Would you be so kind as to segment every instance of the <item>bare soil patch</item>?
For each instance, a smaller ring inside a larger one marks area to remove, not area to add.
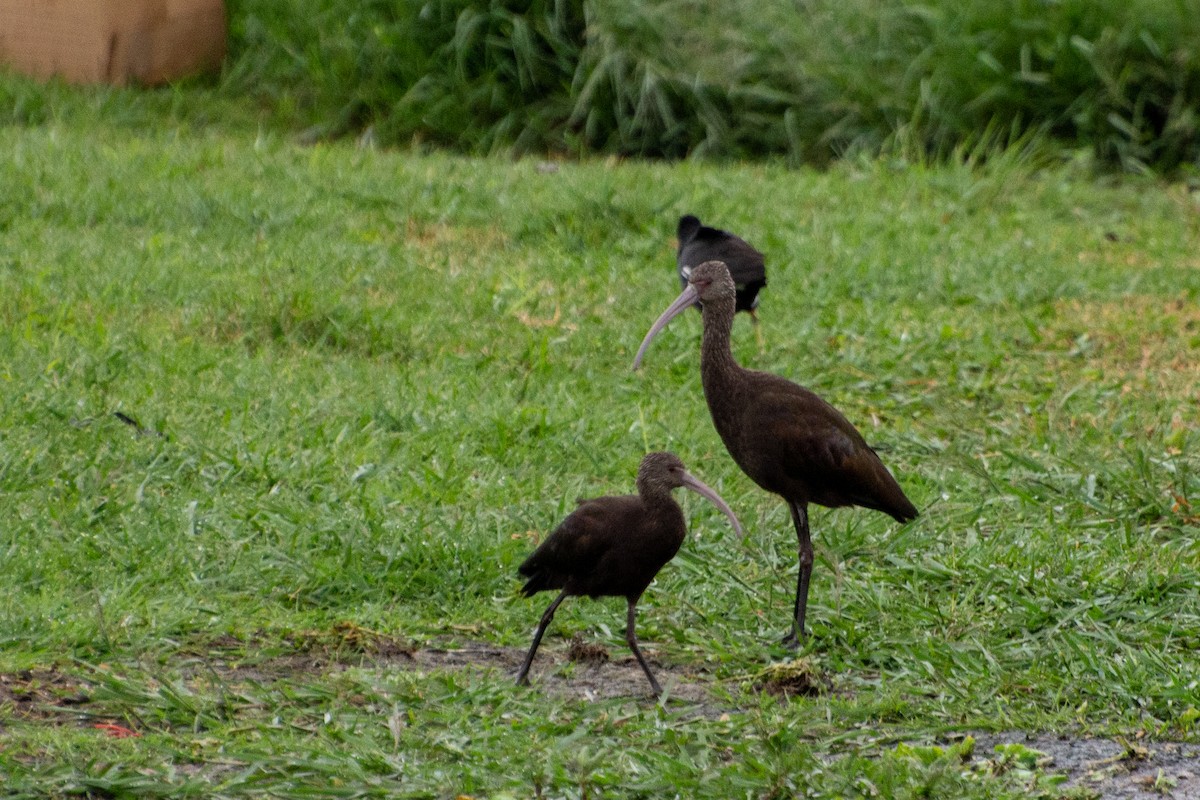
[[[87,686],[74,677],[64,674],[55,667],[45,669],[24,670],[13,673],[0,673],[0,709],[10,709],[14,717],[27,720],[51,720],[62,715],[62,708],[87,704],[91,699]]]
[[[631,653],[614,659],[604,647],[575,638],[565,647],[546,643],[538,649],[530,674],[532,689],[588,701],[621,697],[642,698],[648,703],[654,702],[654,697],[644,673]],[[447,669],[491,669],[511,674],[514,678],[527,652],[522,648],[504,648],[475,643],[449,649],[423,648],[415,652],[410,663],[398,663],[393,666],[428,670]],[[731,710],[723,707],[717,710],[710,694],[711,681],[703,670],[662,663],[644,649],[644,655],[668,696],[695,704],[719,714]]]
[[[1047,773],[1066,774],[1070,780],[1067,786],[1090,790],[1101,800],[1147,799],[1151,797],[1200,798],[1200,745],[1171,742],[1147,742],[1131,743],[1101,739],[1042,734],[1028,735],[1017,732],[999,734],[975,734],[977,758],[989,756],[997,744],[1018,743],[1046,754],[1050,760],[1043,770]]]
[[[348,625],[320,635],[299,634],[291,639],[296,651],[257,658],[254,643],[231,638],[207,643],[204,655],[183,670],[185,677],[200,681],[214,673],[230,684],[252,681],[261,683],[334,674],[351,667],[432,672],[443,670],[500,672],[514,676],[525,655],[524,648],[500,647],[478,642],[419,647],[379,633]],[[1042,773],[1067,775],[1069,784],[1100,800],[1126,800],[1151,797],[1200,798],[1200,745],[1174,742],[1130,742],[1065,735],[1009,733],[977,733],[973,760],[980,765],[995,758],[995,745],[1018,743],[1046,754]],[[656,702],[641,668],[630,654],[614,658],[605,648],[578,637],[568,643],[552,642],[540,648],[531,673],[532,689],[561,697],[585,700],[628,698],[649,704]],[[92,689],[87,677],[51,668],[0,673],[0,708],[17,719],[38,724],[93,724],[102,717],[91,712]],[[716,682],[703,668],[658,662],[652,651],[645,653],[670,702],[688,704],[696,716],[713,718],[739,711],[713,692]],[[800,659],[767,667],[750,681],[756,690],[778,696],[781,702],[804,702],[806,697],[833,691],[833,681]]]

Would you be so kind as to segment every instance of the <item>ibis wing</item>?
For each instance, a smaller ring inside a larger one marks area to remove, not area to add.
[[[835,425],[823,421],[820,425],[775,424],[772,438],[776,443],[775,456],[779,461],[783,472],[793,479],[799,479],[812,486],[818,486],[826,482],[843,484],[854,479],[859,449],[855,438]]]
[[[612,548],[617,540],[614,534],[627,528],[636,517],[641,501],[635,496],[620,496],[599,498],[581,501],[577,507],[517,569],[520,574],[530,579],[523,591],[527,594],[553,588],[563,588],[567,580],[573,576],[586,574],[594,569]]]
[[[880,510],[895,515],[912,508],[894,478],[852,424],[837,410],[813,393],[792,385],[796,391],[764,395],[757,414],[763,463],[757,466],[777,485],[767,487],[787,497],[803,498],[830,507],[857,505]]]

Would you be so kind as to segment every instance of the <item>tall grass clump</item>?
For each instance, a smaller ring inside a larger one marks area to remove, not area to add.
[[[249,3],[231,10],[231,36],[242,54],[232,62],[227,79],[230,86],[256,91],[267,104],[281,105],[296,118],[314,122],[316,134],[334,136],[370,128],[384,142],[424,141],[467,150],[484,151],[506,147],[530,150],[548,149],[569,112],[565,105],[574,68],[580,57],[584,36],[583,12],[577,3],[540,0],[525,3],[433,2],[428,3],[373,1],[349,4],[336,0],[324,0],[317,9],[303,12],[285,2],[261,7]]]
[[[936,0],[775,0],[718,7],[696,0],[638,3],[631,0],[400,0],[323,0],[314,8],[291,1],[267,5],[241,0],[231,3],[233,52],[225,83],[233,91],[253,91],[276,111],[314,125],[318,134],[335,135],[369,129],[383,143],[425,142],[470,151],[602,153],[656,157],[785,157],[793,162],[819,163],[849,153],[895,152],[941,159],[977,142],[984,131],[999,145],[1038,134],[1062,149],[1089,149],[1101,163],[1132,169],[1173,169],[1200,161],[1200,17],[1190,0],[1008,0],[1004,2]]]
[[[1100,161],[1136,169],[1152,164],[1169,169],[1197,159],[1200,130],[1200,16],[1190,2],[1157,0],[1138,2],[1066,2],[916,3],[901,1],[881,4],[857,2],[827,5],[828,20],[815,26],[829,38],[805,36],[797,48],[824,48],[811,59],[820,66],[824,97],[847,99],[835,127],[844,142],[883,146],[888,135],[938,156],[951,152],[978,132],[994,124],[1020,135],[1037,130],[1072,148],[1089,146]]]
[[[384,143],[425,142],[481,153],[494,150],[588,152],[677,158],[696,151],[727,155],[778,152],[785,142],[764,146],[765,139],[732,120],[755,117],[754,106],[769,97],[766,116],[782,116],[788,99],[768,87],[742,89],[755,80],[745,55],[753,49],[719,33],[723,20],[709,20],[713,30],[680,35],[702,11],[690,1],[640,5],[631,2],[595,3],[566,0],[499,1],[457,0],[423,3],[366,3],[350,11],[330,0],[314,14],[289,13],[284,8],[234,10],[232,30],[239,53],[227,76],[228,85],[258,92],[265,101],[297,116],[317,118],[317,133],[336,135],[371,127],[374,136]],[[741,60],[744,82],[728,72],[728,64]]]

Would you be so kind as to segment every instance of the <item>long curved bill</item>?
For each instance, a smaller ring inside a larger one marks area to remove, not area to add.
[[[682,477],[684,486],[707,498],[723,513],[727,516],[739,537],[745,538],[745,532],[739,521],[732,510],[714,490],[701,481],[685,471]]]
[[[697,290],[689,284],[676,299],[660,316],[653,324],[645,336],[637,353],[633,364],[632,369],[637,370],[651,342],[672,319],[697,302],[699,294]]]

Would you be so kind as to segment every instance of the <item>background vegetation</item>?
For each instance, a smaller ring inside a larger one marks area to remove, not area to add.
[[[1102,163],[1129,169],[1195,167],[1200,157],[1200,14],[1192,0],[773,0],[741,3],[562,0],[324,0],[318,2],[231,0],[233,56],[226,80],[231,91],[251,93],[321,135],[356,133],[368,128],[384,144],[425,142],[477,153],[504,150],[651,156],[783,157],[793,163],[821,163],[846,154],[890,151],[939,159],[959,150],[1045,136],[1054,149],[1085,149]]]

